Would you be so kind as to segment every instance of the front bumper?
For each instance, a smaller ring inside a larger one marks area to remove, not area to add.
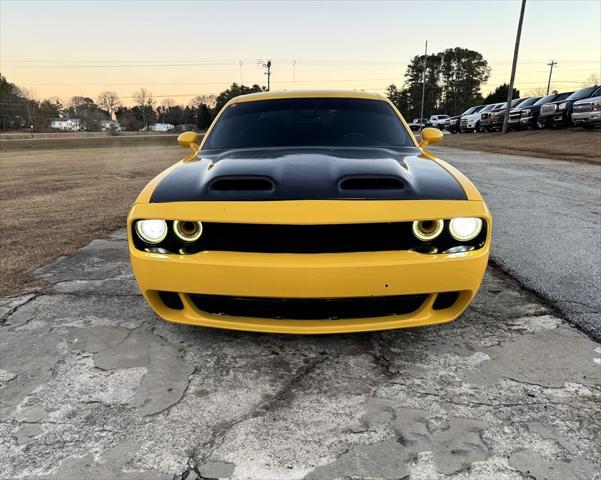
[[[582,112],[576,113],[572,113],[571,119],[575,125],[596,125],[601,124],[601,111],[596,111]]]
[[[332,333],[380,330],[443,323],[453,320],[467,307],[479,288],[488,260],[491,230],[490,214],[482,201],[326,201],[285,202],[263,202],[253,210],[263,210],[266,203],[274,203],[272,214],[268,216],[231,205],[238,202],[208,202],[203,204],[214,212],[204,212],[202,203],[145,204],[135,205],[129,217],[129,244],[132,267],[140,289],[155,312],[165,320],[177,323],[250,331],[308,334]],[[411,251],[391,251],[315,254],[289,254],[206,251],[189,255],[148,253],[134,248],[131,237],[131,223],[138,218],[185,218],[195,220],[241,222],[265,222],[266,217],[273,223],[361,223],[360,218],[376,221],[406,221],[410,219],[449,218],[455,216],[480,216],[488,221],[488,236],[485,246],[479,250],[453,254],[424,254]],[[320,319],[264,318],[214,313],[201,310],[193,300],[195,294],[237,298],[314,300],[424,295],[425,301],[410,313],[360,318]],[[458,292],[458,298],[452,305],[442,309],[433,308],[437,293]],[[174,292],[179,295],[183,309],[169,308],[161,299],[158,292]],[[365,207],[370,209],[370,215],[365,217]],[[285,204],[297,204],[288,209]],[[308,208],[297,208],[303,203]]]
[[[548,126],[561,126],[565,125],[569,123],[570,113],[568,112],[557,112],[551,115],[539,115],[538,121],[541,125]]]

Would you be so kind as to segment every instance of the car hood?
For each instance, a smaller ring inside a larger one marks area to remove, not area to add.
[[[426,199],[449,200],[467,200],[466,194],[456,179],[436,162],[421,156],[419,149],[414,147],[392,148],[336,148],[298,147],[288,148],[235,149],[223,151],[201,151],[194,160],[184,162],[161,180],[151,195],[150,203],[189,201],[230,201],[336,199],[376,199],[407,200]]]
[[[596,102],[601,102],[601,96],[597,96],[595,97],[591,97],[579,100],[573,103],[576,104],[574,105],[578,104]]]

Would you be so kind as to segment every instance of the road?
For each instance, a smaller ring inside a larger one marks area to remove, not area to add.
[[[203,479],[264,480],[406,479],[417,480],[517,479],[601,480],[601,346],[554,314],[538,298],[498,270],[490,268],[476,300],[458,320],[447,325],[377,333],[324,336],[287,336],[224,331],[169,324],[157,319],[140,296],[131,273],[123,229],[37,271],[53,285],[54,292],[0,299],[0,478],[42,480],[199,480]]]
[[[432,150],[438,155],[463,171],[479,188],[492,212],[494,221],[492,259],[524,286],[534,291],[554,306],[572,322],[597,340],[601,339],[601,165],[480,152],[439,147]]]

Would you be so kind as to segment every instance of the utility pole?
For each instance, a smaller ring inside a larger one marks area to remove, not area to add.
[[[427,40],[425,43],[425,50],[423,66],[422,85],[422,97],[421,101],[420,120],[420,124],[422,124],[422,121],[424,113],[425,88],[426,77],[427,57]]]
[[[548,95],[549,93],[551,81],[552,74],[554,66],[558,65],[558,62],[552,60],[546,65],[550,66],[550,71],[548,81],[547,89],[546,94]]]
[[[502,132],[502,134],[506,134],[508,130],[508,125],[510,112],[511,108],[513,89],[517,64],[522,27],[525,8],[526,4],[526,0],[522,0],[521,8],[516,39],[513,58],[512,69],[508,93]]]
[[[267,91],[270,91],[270,85],[271,65],[271,60],[267,60],[267,62],[263,64],[263,67],[266,68],[266,72],[265,73],[267,76]]]

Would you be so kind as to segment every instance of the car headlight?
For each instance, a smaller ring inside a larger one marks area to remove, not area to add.
[[[559,110],[563,110],[567,107],[568,103],[569,102],[566,102],[559,104],[558,108]]]
[[[198,221],[182,221],[176,220],[173,224],[173,229],[177,237],[186,242],[193,242],[199,239],[202,234],[203,230],[202,223]]]
[[[148,220],[140,220],[136,222],[135,227],[136,232],[141,239],[146,242],[152,244],[157,244],[166,238],[168,232],[167,223],[161,219],[150,219]]]
[[[530,109],[525,109],[521,111],[521,115],[523,116],[527,116],[530,115],[531,111]]]
[[[462,217],[460,218],[452,218],[449,224],[449,230],[451,235],[455,240],[462,241],[468,241],[473,239],[481,232],[483,223],[480,218],[468,217]]]
[[[415,237],[422,241],[430,241],[435,239],[442,233],[444,226],[443,220],[439,219],[438,220],[434,220],[414,221],[412,227],[413,233]]]

